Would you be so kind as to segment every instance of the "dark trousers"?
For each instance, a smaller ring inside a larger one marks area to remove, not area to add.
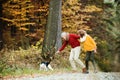
[[[86,69],[89,70],[89,61],[91,61],[93,65],[95,71],[96,69],[94,57],[94,51],[87,51],[86,54],[85,65],[86,63]]]

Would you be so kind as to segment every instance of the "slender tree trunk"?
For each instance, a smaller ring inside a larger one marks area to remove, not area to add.
[[[51,0],[50,2],[49,13],[48,17],[47,24],[45,31],[44,41],[43,41],[42,56],[44,58],[50,58],[51,54],[53,56],[56,50],[57,49],[58,49],[60,45],[61,47],[61,40],[60,36],[61,30],[61,6],[62,0],[56,0],[58,1],[54,0]]]
[[[3,22],[0,18],[0,51],[3,47],[3,31],[2,33],[3,29]],[[2,17],[2,3],[0,3],[0,17]]]

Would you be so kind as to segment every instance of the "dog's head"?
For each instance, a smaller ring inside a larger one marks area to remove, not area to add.
[[[46,62],[50,63],[54,58],[54,55],[50,54],[44,54],[46,55],[42,55],[42,62]]]

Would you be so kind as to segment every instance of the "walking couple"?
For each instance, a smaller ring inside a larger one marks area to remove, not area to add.
[[[95,63],[94,58],[94,53],[96,53],[96,44],[95,42],[90,35],[87,34],[86,31],[82,30],[78,30],[78,34],[75,34],[64,32],[61,33],[61,37],[64,41],[62,46],[61,47],[56,53],[60,53],[66,46],[68,43],[71,47],[71,49],[69,59],[71,66],[73,70],[73,72],[76,72],[77,70],[75,62],[79,64],[81,66],[83,74],[84,73],[89,73],[88,69],[89,69],[88,61],[89,62],[91,60],[93,64],[94,68],[94,71],[96,71]],[[79,56],[81,52],[81,48],[82,48],[82,51],[83,49],[86,53],[85,66],[84,64],[79,58]],[[81,43],[83,44],[82,47],[81,46],[80,42]]]

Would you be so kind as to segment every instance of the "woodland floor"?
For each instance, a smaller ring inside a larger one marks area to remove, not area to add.
[[[93,68],[91,64],[90,65],[90,70],[88,74],[86,74],[82,73],[80,69],[79,68],[78,72],[74,72],[74,73],[71,71],[63,71],[60,69],[55,71],[55,69],[52,74],[51,72],[53,71],[47,71],[43,73],[32,74],[30,75],[16,77],[6,78],[0,79],[1,80],[120,80],[120,72],[102,72],[97,66],[97,73],[95,73],[93,72]]]
[[[38,74],[33,76],[29,76],[18,78],[4,79],[2,80],[120,80],[120,72],[107,72],[109,73],[103,72],[99,72],[95,73],[91,72],[89,74],[85,74],[78,72],[74,73],[70,72],[68,73],[60,73],[48,75],[41,75],[41,76]]]

